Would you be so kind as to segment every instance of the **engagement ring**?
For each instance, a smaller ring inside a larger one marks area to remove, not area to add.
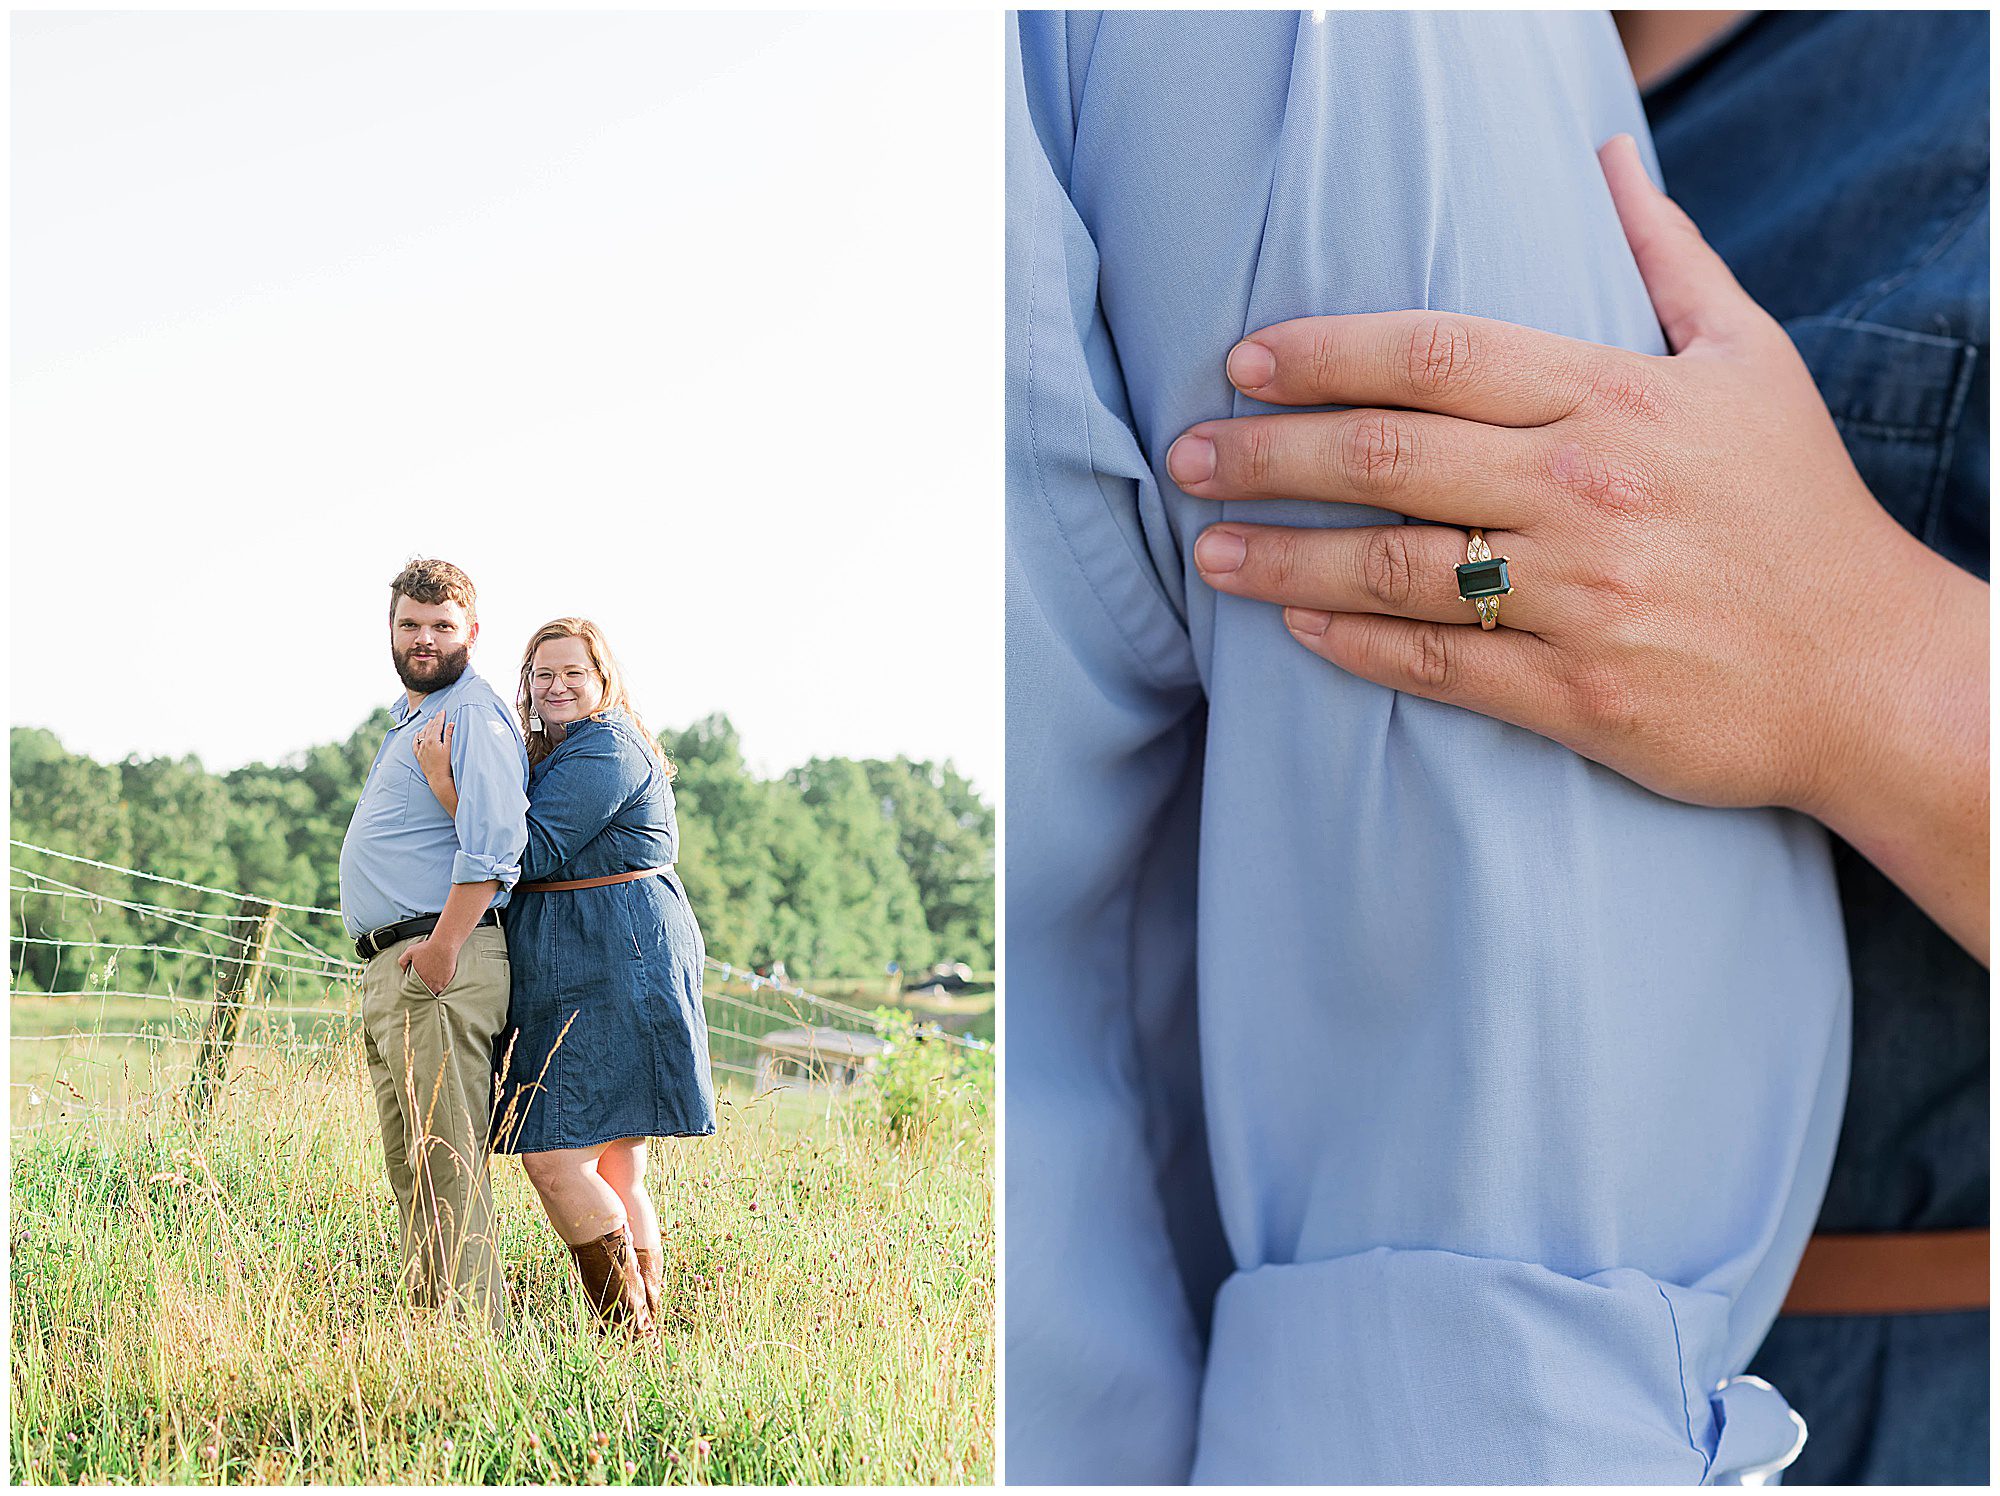
[[[1466,562],[1455,567],[1461,600],[1472,603],[1478,612],[1482,629],[1496,628],[1501,598],[1511,592],[1507,558],[1493,556],[1480,528],[1469,530]]]

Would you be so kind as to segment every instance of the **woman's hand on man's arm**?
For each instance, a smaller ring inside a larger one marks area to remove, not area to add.
[[[1857,847],[1982,961],[1987,955],[1987,587],[1911,538],[1866,490],[1805,366],[1780,326],[1751,301],[1681,210],[1651,185],[1628,136],[1601,152],[1613,199],[1674,355],[1654,358],[1484,319],[1421,311],[1302,319],[1255,332],[1229,353],[1229,379],[1244,395],[1271,404],[1363,407],[1199,423],[1168,454],[1173,480],[1193,497],[1324,499],[1373,506],[1440,524],[1303,530],[1224,521],[1196,540],[1196,568],[1218,590],[1281,604],[1293,638],[1346,670],[1397,690],[1458,704],[1545,735],[1672,798],[1712,805],[1786,805],[1816,817]],[[1482,526],[1514,585],[1489,633],[1458,594],[1455,567],[1466,559],[1463,527]]]
[[[451,766],[451,756],[454,728],[446,719],[445,713],[440,711],[427,723],[422,726],[413,740],[413,752],[431,790],[447,814],[455,816],[458,806],[458,796]]]

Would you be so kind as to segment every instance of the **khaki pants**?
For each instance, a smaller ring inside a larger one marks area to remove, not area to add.
[[[364,970],[362,1009],[366,1051],[391,1183],[399,1208],[404,1282],[416,1303],[435,1307],[457,1299],[463,1312],[500,1330],[505,1321],[505,1298],[494,1231],[488,1165],[488,1130],[492,1101],[491,1060],[493,1042],[508,1012],[510,975],[504,935],[497,926],[475,928],[461,951],[454,977],[443,993],[433,997],[415,972],[398,966],[397,958],[413,941],[400,941],[373,957]]]

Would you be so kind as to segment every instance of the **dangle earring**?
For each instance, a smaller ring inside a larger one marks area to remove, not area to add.
[[[530,731],[538,733],[544,729],[540,718],[538,714],[531,714],[529,721]]]

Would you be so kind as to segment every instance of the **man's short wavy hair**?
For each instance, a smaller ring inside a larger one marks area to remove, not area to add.
[[[455,565],[439,559],[411,559],[391,582],[390,619],[393,624],[398,596],[405,596],[416,602],[434,605],[450,601],[463,607],[469,625],[476,623],[476,591],[469,577]]]

